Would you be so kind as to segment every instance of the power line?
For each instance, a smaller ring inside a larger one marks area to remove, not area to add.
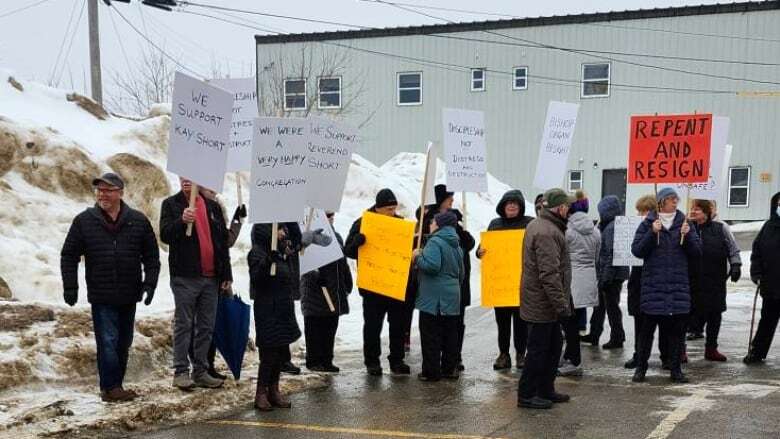
[[[426,5],[399,2],[395,2],[396,4],[406,6],[412,7],[418,9],[438,10],[441,11],[462,13],[474,15],[493,16],[497,17],[514,18],[520,18],[516,16],[510,14],[487,12],[453,8],[441,7]],[[378,3],[374,0],[359,0],[363,2]]]
[[[206,77],[206,76],[194,71],[178,62],[177,60],[168,54],[161,48],[151,40],[125,17],[119,10],[115,8],[117,13],[124,22],[129,26],[150,45],[159,51],[164,57],[168,59],[183,70],[185,70],[189,72],[197,77],[202,79]]]
[[[65,69],[70,52],[73,44],[76,38],[87,0],[83,0],[81,9],[78,17],[75,24],[72,35],[63,59],[62,70],[61,68],[60,73],[57,77],[55,70],[56,84],[59,84]]]
[[[41,0],[37,2],[24,7],[18,8],[17,9],[6,12],[7,13],[0,14],[0,18],[2,18],[10,16],[16,13],[21,12],[39,5],[48,2],[52,0]]]
[[[532,40],[516,37],[489,30],[482,29],[481,32],[483,32],[509,39],[523,42],[554,50],[582,55],[586,55],[613,62],[640,67],[691,75],[720,79],[771,85],[780,85],[780,82],[735,77],[687,70],[642,63],[599,55],[595,55],[585,52],[537,42]],[[420,15],[454,24],[452,21],[426,13],[418,11],[402,6],[400,6],[395,3],[383,0],[375,0],[374,2],[391,6],[411,13]]]
[[[116,24],[113,14],[113,9],[109,7],[109,15],[115,34],[117,40],[118,40],[122,54],[124,58],[127,70],[129,72],[131,68],[131,64],[127,55],[123,42],[123,40]]]
[[[75,15],[75,12],[78,6],[78,2],[74,2],[72,6],[71,11],[69,18],[57,56],[51,73],[49,77],[49,83],[52,84],[56,75],[56,71],[59,64],[59,61],[68,38],[72,21]]]
[[[371,29],[370,27],[330,21],[306,18],[267,13],[256,11],[245,10],[214,5],[204,4],[181,0],[177,2],[182,5],[198,7],[224,11],[244,13],[249,14],[268,17],[314,23],[331,25],[336,26],[341,26],[359,29]]]

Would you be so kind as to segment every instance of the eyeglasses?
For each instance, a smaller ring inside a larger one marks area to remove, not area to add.
[[[96,193],[110,194],[121,190],[122,189],[116,188],[102,188],[96,187],[95,190]]]

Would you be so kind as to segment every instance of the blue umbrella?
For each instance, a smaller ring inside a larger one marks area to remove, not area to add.
[[[215,344],[237,381],[240,377],[242,365],[248,340],[250,315],[251,309],[250,305],[244,303],[237,294],[230,297],[219,297],[215,326],[213,337]]]

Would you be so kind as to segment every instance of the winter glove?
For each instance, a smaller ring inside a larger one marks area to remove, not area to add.
[[[331,237],[324,234],[322,228],[311,231],[306,231],[302,233],[302,237],[301,241],[303,245],[303,247],[307,247],[312,244],[324,247],[328,246],[331,243],[332,239]]]
[[[75,305],[78,299],[78,291],[79,290],[75,289],[64,290],[64,301],[71,307]]]
[[[142,298],[144,294],[146,297],[145,301],[144,299],[144,303],[147,307],[148,306],[150,305],[153,299],[155,291],[151,287],[145,286],[142,290]]]
[[[269,257],[272,263],[277,263],[284,262],[286,258],[286,256],[281,252],[277,250],[273,250],[269,252]]]
[[[734,283],[738,282],[741,277],[741,265],[737,264],[731,266],[730,271],[730,277],[732,282]]]
[[[751,280],[755,285],[759,285],[761,282],[761,277],[757,275],[753,275],[751,276]]]
[[[359,247],[365,244],[366,242],[366,237],[364,234],[360,233],[358,233],[355,237],[354,239],[357,246]]]
[[[242,219],[247,217],[247,211],[246,207],[243,203],[242,205],[238,206],[235,211],[232,220],[232,222],[240,221]]]

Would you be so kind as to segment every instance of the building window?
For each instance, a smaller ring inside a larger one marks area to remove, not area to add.
[[[728,204],[729,207],[748,207],[749,203],[750,180],[751,174],[751,168],[747,166],[740,167],[733,167],[729,168],[729,181]]]
[[[307,105],[306,88],[306,83],[305,79],[288,79],[284,81],[284,87],[285,101],[284,106],[285,110],[301,110],[306,109]]]
[[[581,170],[570,170],[569,173],[569,180],[568,184],[569,192],[574,192],[583,189],[583,184],[584,172]]]
[[[318,81],[318,108],[323,109],[336,109],[341,107],[341,77],[321,77]]]
[[[398,105],[422,105],[422,73],[420,72],[397,73],[398,97]]]
[[[523,90],[527,89],[528,85],[527,83],[528,69],[527,67],[516,67],[512,70],[514,71],[513,90]]]
[[[582,97],[608,97],[610,86],[610,63],[600,63],[596,64],[582,64]]]
[[[484,68],[477,69],[471,69],[471,91],[485,91],[485,86],[486,72]]]

